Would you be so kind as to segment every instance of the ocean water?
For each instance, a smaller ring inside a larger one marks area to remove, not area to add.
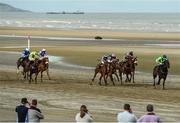
[[[22,27],[48,28],[63,29],[69,30],[70,29],[82,29],[103,30],[120,31],[135,32],[133,31],[146,32],[180,32],[180,13],[96,13],[74,14],[55,14],[33,13],[23,13],[17,12],[19,13],[13,12],[10,13],[6,12],[0,12],[0,26]]]

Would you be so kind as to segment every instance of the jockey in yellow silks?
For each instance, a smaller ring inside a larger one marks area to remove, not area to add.
[[[35,64],[34,65],[36,59],[37,61],[40,57],[38,53],[39,52],[34,51],[30,53],[29,57],[30,65],[32,65],[34,68]]]

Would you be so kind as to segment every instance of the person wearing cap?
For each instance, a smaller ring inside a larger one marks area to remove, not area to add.
[[[146,122],[156,123],[161,122],[159,116],[158,116],[153,112],[154,110],[154,108],[152,104],[148,104],[146,108],[147,112],[148,113],[140,117],[137,121],[137,123],[148,123]]]
[[[34,51],[30,53],[29,58],[30,63],[29,66],[31,66],[33,69],[36,68],[36,60],[38,63],[38,61],[40,57],[40,56],[37,51]]]
[[[24,60],[24,59],[28,58],[28,57],[30,53],[29,49],[28,48],[24,48],[21,55],[20,60],[22,63]]]
[[[20,123],[21,122],[22,123],[27,121],[27,117],[28,109],[27,104],[29,104],[27,100],[27,98],[22,98],[21,100],[21,104],[19,105],[15,108],[15,112],[17,113],[17,122]]]
[[[107,60],[108,58],[107,62],[108,60],[108,63],[110,63],[117,58],[116,57],[116,56],[113,52],[110,56],[109,54]]]
[[[44,119],[44,117],[40,109],[38,108],[37,107],[37,100],[35,99],[33,99],[31,105],[31,106],[28,111],[28,121],[31,122],[40,122],[41,119]]]
[[[160,67],[163,66],[164,62],[168,60],[167,56],[165,55],[163,55],[159,57],[156,59],[157,66],[156,64],[158,70],[160,70]]]
[[[103,64],[107,63],[108,58],[105,54],[101,59],[101,64]]]
[[[39,51],[40,59],[45,58],[43,57],[48,57],[47,52],[46,54],[46,49],[42,48],[44,49],[42,49]]]
[[[168,59],[166,55],[163,55],[161,56],[156,59],[156,63],[159,65],[163,64],[167,59],[168,61]]]
[[[131,58],[134,58],[134,54],[133,51],[128,51],[130,52],[126,53],[124,59],[127,60]]]

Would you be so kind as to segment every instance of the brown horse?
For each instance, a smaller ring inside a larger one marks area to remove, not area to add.
[[[108,63],[100,64],[102,63],[99,64],[96,66],[94,75],[91,83],[90,83],[91,85],[94,80],[97,74],[100,73],[101,75],[99,79],[99,85],[103,85],[101,83],[102,76],[103,77],[105,84],[106,85],[107,85],[107,81],[106,76],[109,70],[109,64]]]
[[[117,71],[119,68],[119,59],[115,59],[110,63],[109,70],[109,71],[106,77],[107,80],[108,76],[109,76],[114,86],[115,85],[114,82],[112,74],[113,75],[114,74],[119,82],[119,78],[117,72]]]
[[[41,73],[41,83],[43,80],[42,81],[43,76],[43,72],[46,71],[47,73],[47,77],[48,75],[49,81],[51,79],[49,75],[49,61],[48,57],[46,57],[41,60],[36,60],[35,63],[35,67],[34,69],[31,65],[30,74],[30,78],[29,83],[31,83],[32,78],[32,74],[35,73],[35,83],[37,83],[37,77],[40,71]]]
[[[135,68],[135,67],[137,64],[137,57],[134,58],[132,57],[130,58],[126,61],[124,62],[123,69],[123,73],[126,74],[126,78],[125,82],[131,82],[132,78],[133,80],[133,84],[134,82]],[[130,74],[130,79],[129,77]]]
[[[133,60],[132,63],[133,63],[132,66],[132,75],[133,83],[135,83],[134,79],[135,73],[135,69],[138,64],[138,60],[136,56],[135,58],[131,59]]]
[[[101,75],[99,79],[99,85],[101,85],[101,81],[103,77],[105,84],[106,85],[107,85],[107,81],[108,75],[110,77],[111,81],[113,84],[114,86],[115,84],[113,78],[113,74],[116,76],[118,81],[119,81],[119,78],[116,69],[117,71],[118,61],[120,60],[116,59],[117,60],[113,60],[112,63],[109,63],[107,62],[103,64],[98,64],[95,69],[95,73],[92,80],[93,82],[95,78],[98,73],[102,74]]]
[[[17,72],[18,78],[19,80],[19,71],[21,69],[19,69],[21,65],[23,68],[23,69],[22,73],[24,77],[24,79],[28,79],[30,67],[29,69],[29,62],[30,62],[27,56],[26,59],[25,57],[23,61],[22,62],[22,58],[19,58],[16,63],[17,67]]]
[[[124,72],[124,61],[123,60],[118,63],[119,65],[117,68],[119,72],[119,75],[121,82],[122,85],[122,75]]]
[[[170,68],[170,65],[169,60],[167,60],[161,65],[155,66],[153,70],[153,77],[154,81],[153,85],[155,89],[156,87],[155,80],[158,75],[159,77],[157,85],[161,85],[160,84],[161,79],[163,79],[163,89],[165,89],[165,81],[167,77],[168,73],[168,68]]]

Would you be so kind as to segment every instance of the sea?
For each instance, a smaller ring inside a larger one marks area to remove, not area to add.
[[[3,27],[22,27],[43,28],[53,29],[74,30],[103,30],[114,31],[135,32],[180,32],[180,13],[96,13],[74,14],[50,14],[42,13],[22,12],[0,12],[0,26]]]

